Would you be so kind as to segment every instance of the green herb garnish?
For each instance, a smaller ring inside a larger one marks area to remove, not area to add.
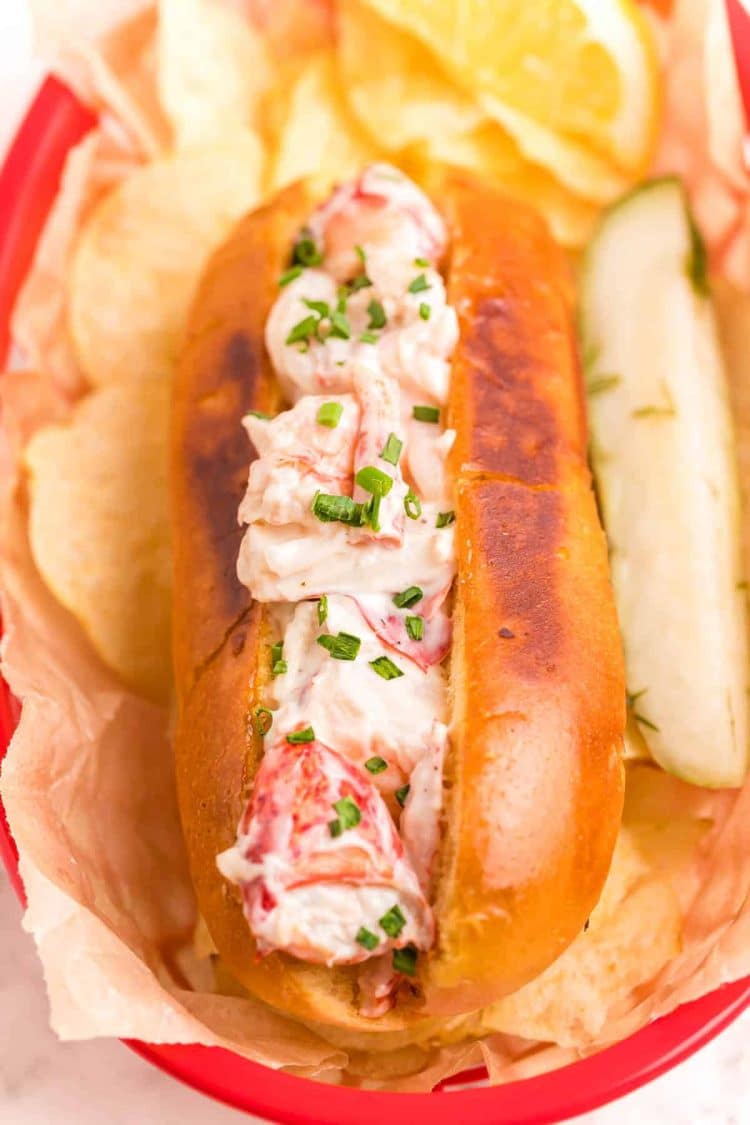
[[[377,495],[381,497],[388,495],[393,485],[393,479],[386,473],[374,466],[365,466],[356,473],[355,480],[356,484],[372,495]]]
[[[336,820],[330,821],[328,825],[331,836],[335,837],[341,835],[343,831],[357,826],[361,819],[361,811],[352,797],[346,796],[336,801],[332,806],[338,815]]]
[[[330,401],[324,403],[319,407],[316,418],[318,424],[332,429],[337,427],[341,419],[343,412],[343,406],[340,402]]]
[[[302,266],[316,266],[322,264],[323,257],[311,236],[310,231],[304,228],[294,246],[293,253],[293,264],[298,264]]]
[[[412,411],[412,415],[415,420],[428,423],[438,423],[440,419],[440,408],[428,405],[414,405]]]
[[[375,950],[381,940],[373,933],[364,927],[360,927],[355,939],[355,941],[369,951]]]
[[[257,706],[254,712],[255,726],[258,733],[261,737],[265,736],[271,728],[273,720],[273,714],[268,708],[261,706]]]
[[[311,507],[313,514],[322,522],[341,522],[353,526],[362,526],[364,521],[363,512],[363,505],[354,501],[351,497],[341,495],[316,492]]]
[[[273,677],[287,672],[288,668],[287,662],[283,658],[283,641],[279,641],[271,646],[271,668]]]
[[[315,735],[312,727],[309,726],[303,729],[289,733],[286,737],[287,742],[294,745],[301,744],[308,744],[315,741]]]
[[[396,666],[387,656],[381,656],[374,660],[369,662],[370,665],[377,674],[386,680],[391,680],[400,677],[404,675],[403,671]]]
[[[410,487],[404,499],[404,504],[405,512],[408,518],[415,520],[421,516],[422,509],[420,499]]]
[[[319,625],[322,625],[327,620],[328,614],[328,599],[327,595],[322,595],[318,601],[317,614]]]
[[[319,318],[313,315],[301,319],[291,330],[285,340],[285,345],[292,345],[296,343],[308,343],[311,337],[316,335],[319,322]]]
[[[430,320],[431,310],[431,306],[423,301],[419,306],[419,314],[421,319],[425,321]]]
[[[387,320],[384,308],[380,301],[374,299],[369,302],[367,307],[367,311],[370,317],[370,321],[367,326],[368,330],[381,329],[386,325]]]
[[[394,950],[392,960],[393,968],[397,971],[412,978],[415,974],[418,954],[416,949],[412,944],[401,949]]]
[[[344,632],[340,632],[335,635],[325,634],[317,637],[317,643],[328,651],[332,658],[345,661],[353,661],[356,657],[361,646],[360,638]]]
[[[392,599],[397,608],[410,608],[422,599],[424,595],[422,588],[415,585],[409,587],[402,591],[395,594]]]
[[[304,267],[301,265],[294,265],[283,273],[278,280],[278,284],[280,287],[284,287],[300,276],[303,272]]]
[[[404,806],[410,790],[410,785],[406,784],[398,789],[394,794],[399,805],[403,808]]]
[[[390,432],[380,456],[386,462],[396,466],[398,463],[403,446],[403,443],[394,433]]]
[[[453,510],[439,513],[436,520],[436,526],[438,529],[446,527],[454,523],[456,518],[455,513]]]
[[[389,937],[398,938],[403,929],[406,924],[406,919],[399,905],[395,903],[379,920],[379,924],[384,931]]]
[[[431,288],[424,274],[420,274],[408,285],[408,291],[413,294],[423,292]]]
[[[373,756],[364,763],[365,767],[371,774],[376,775],[384,771],[388,768],[388,764],[386,760],[379,756]]]
[[[422,641],[424,634],[424,618],[420,616],[415,616],[407,615],[405,621],[406,630],[409,637],[415,641]]]

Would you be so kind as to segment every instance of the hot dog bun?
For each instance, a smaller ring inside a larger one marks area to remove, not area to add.
[[[231,844],[263,750],[248,718],[261,695],[263,615],[234,575],[240,536],[236,513],[247,473],[248,449],[240,424],[246,410],[275,408],[279,397],[263,341],[263,327],[296,231],[316,204],[310,189],[298,184],[243,221],[209,264],[196,299],[175,389],[172,472],[176,566],[175,653],[179,714],[176,735],[176,764],[181,815],[200,909],[225,964],[248,989],[275,1007],[309,1021],[368,1031],[429,1030],[435,1018],[471,1011],[519,987],[549,965],[581,930],[602,889],[619,825],[623,798],[624,671],[604,543],[587,468],[585,416],[567,267],[541,219],[524,205],[456,170],[429,170],[425,184],[446,218],[451,238],[447,275],[449,300],[459,311],[461,334],[454,358],[448,423],[458,432],[450,465],[455,487],[459,563],[451,667],[453,718],[435,910],[439,940],[420,968],[418,995],[376,1021],[358,1015],[355,970],[308,965],[278,952],[259,960],[237,894],[216,869],[216,855]]]

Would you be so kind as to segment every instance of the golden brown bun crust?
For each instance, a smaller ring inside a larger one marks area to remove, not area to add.
[[[244,219],[210,261],[196,296],[175,381],[172,422],[172,500],[175,591],[174,655],[178,695],[182,697],[207,659],[217,651],[232,626],[250,606],[249,593],[236,578],[236,564],[242,533],[236,513],[246,487],[251,448],[240,419],[252,408],[273,414],[282,402],[264,345],[264,321],[278,291],[278,277],[297,230],[314,205],[303,185],[292,185],[272,203]]]
[[[446,172],[427,186],[447,217],[453,241],[448,298],[460,309],[461,337],[454,362],[449,421],[458,432],[451,468],[455,478],[459,566],[453,659],[454,729],[437,911],[439,946],[421,962],[427,1003],[407,1003],[376,1022],[357,1015],[355,973],[307,965],[278,953],[258,961],[236,889],[221,879],[214,857],[232,842],[261,752],[249,720],[261,690],[258,656],[264,650],[261,615],[234,577],[240,535],[235,516],[246,480],[249,447],[239,421],[248,408],[273,409],[278,392],[263,345],[263,329],[293,237],[314,205],[304,188],[294,187],[242,223],[209,265],[195,307],[177,384],[173,450],[176,555],[175,658],[179,704],[176,753],[180,806],[199,905],[222,957],[236,978],[262,999],[303,1019],[362,1031],[425,1034],[436,1015],[471,1010],[505,994],[543,970],[580,931],[602,888],[621,815],[623,781],[620,754],[625,719],[623,666],[606,556],[585,460],[585,418],[572,324],[570,282],[560,253],[535,214],[460,173]]]
[[[454,752],[437,915],[440,945],[430,961],[427,1003],[432,1012],[468,1011],[518,987],[552,963],[580,931],[599,896],[609,866],[622,812],[624,777],[621,755],[625,718],[625,683],[620,638],[609,578],[606,543],[599,522],[587,464],[584,401],[573,323],[572,291],[564,259],[537,214],[462,173],[448,171],[434,196],[442,199],[453,241],[447,298],[459,310],[460,338],[453,366],[448,422],[458,431],[450,468],[456,482],[458,573],[452,669]]]

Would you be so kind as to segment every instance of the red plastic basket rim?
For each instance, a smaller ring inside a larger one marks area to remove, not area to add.
[[[450,1087],[434,1094],[397,1094],[335,1087],[282,1073],[249,1061],[227,1050],[191,1045],[156,1045],[124,1040],[133,1051],[182,1082],[229,1105],[290,1125],[381,1125],[382,1120],[407,1121],[412,1125],[451,1125],[459,1117],[477,1125],[551,1125],[613,1101],[669,1070],[713,1038],[750,1005],[750,976],[685,1005],[597,1055],[543,1075],[497,1087],[451,1092]],[[21,126],[0,174],[0,356],[6,356],[10,335],[10,317],[18,289],[29,266],[40,231],[55,195],[66,155],[93,125],[94,118],[56,78],[48,78],[42,85]],[[5,753],[20,711],[4,681],[0,680],[0,760]],[[0,804],[0,854],[20,899],[24,899],[16,851]],[[477,1076],[474,1072],[461,1076],[463,1082]]]

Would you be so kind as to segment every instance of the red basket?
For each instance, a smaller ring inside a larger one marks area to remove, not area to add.
[[[562,1121],[614,1100],[670,1069],[714,1037],[750,1004],[749,977],[684,1006],[596,1056],[542,1076],[493,1088],[451,1091],[450,1084],[436,1094],[394,1094],[338,1088],[296,1078],[250,1062],[226,1050],[192,1045],[152,1045],[130,1041],[126,1044],[156,1066],[198,1090],[238,1108],[292,1125],[381,1125],[382,1121],[427,1125],[450,1125],[460,1119],[475,1125],[541,1125]],[[94,123],[91,114],[55,79],[47,79],[31,107],[0,174],[0,356],[5,356],[9,341],[9,319],[18,288],[30,264],[36,242],[56,192],[66,154]],[[0,759],[4,754],[18,717],[18,705],[0,679]],[[19,897],[23,897],[15,847],[0,805],[0,852]],[[476,1071],[461,1080],[482,1077]]]

